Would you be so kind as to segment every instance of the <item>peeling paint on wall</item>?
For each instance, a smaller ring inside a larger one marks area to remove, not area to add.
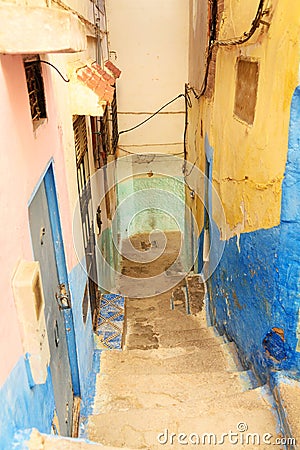
[[[3,450],[12,448],[12,442],[15,434],[17,430],[36,427],[42,432],[50,434],[55,405],[50,369],[48,367],[48,375],[45,384],[36,385],[30,389],[25,364],[25,358],[21,357],[7,379],[0,391],[0,402],[1,406],[0,411],[0,446]]]

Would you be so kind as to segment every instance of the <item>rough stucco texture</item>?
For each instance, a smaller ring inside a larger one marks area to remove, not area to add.
[[[237,343],[244,361],[253,366],[260,378],[265,379],[271,368],[288,370],[294,376],[299,377],[300,364],[298,336],[300,260],[299,253],[300,219],[300,155],[299,141],[300,118],[300,88],[298,87],[293,96],[290,119],[288,159],[282,189],[281,225],[267,230],[261,229],[254,232],[241,234],[239,243],[235,237],[226,242],[224,252],[220,262],[210,281],[211,313],[216,319],[217,327]]]
[[[133,183],[125,181],[118,184],[118,217],[121,234],[125,235],[128,231],[129,235],[133,235],[137,233],[159,229],[165,231],[180,230],[184,231],[184,184],[181,179],[166,177],[160,177],[146,178],[142,177],[140,178],[134,178]]]
[[[40,385],[36,385],[32,388],[29,387],[25,364],[25,360],[22,356],[12,371],[5,383],[0,392],[0,402],[1,406],[0,411],[0,448],[7,449],[12,448],[12,441],[17,430],[35,427],[45,433],[50,433],[54,410],[54,397],[50,370],[48,367],[48,376],[45,384]]]

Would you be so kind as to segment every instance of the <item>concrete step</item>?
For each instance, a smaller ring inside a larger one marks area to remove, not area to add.
[[[247,390],[251,387],[251,382],[247,372],[228,373],[218,372],[210,372],[212,373],[152,375],[142,375],[134,374],[129,378],[124,379],[123,374],[111,376],[104,374],[97,375],[96,390],[98,394],[94,404],[93,414],[97,414],[110,411],[124,411],[137,408],[165,408],[170,407],[182,408],[182,405],[196,406],[195,408],[203,402],[211,401],[212,398],[223,398],[237,394]]]
[[[183,433],[189,434],[196,433],[200,436],[204,433],[215,433],[219,441],[223,433],[237,432],[242,427],[247,428],[249,433],[257,433],[262,436],[266,433],[270,433],[277,438],[277,422],[276,417],[268,400],[264,398],[262,389],[256,389],[251,391],[236,394],[230,397],[230,401],[220,398],[213,401],[201,402],[196,410],[188,405],[184,405],[182,409],[175,406],[167,408],[137,408],[126,411],[112,411],[102,414],[90,416],[88,427],[88,435],[91,440],[114,446],[128,446],[134,448],[157,448],[161,447],[157,439],[158,435],[165,432],[178,434]],[[222,448],[233,448],[224,444]],[[234,448],[243,448],[242,444]],[[255,448],[255,443],[248,448]],[[182,446],[174,446],[174,448],[182,448]],[[172,446],[166,448],[173,448]]]
[[[207,328],[206,324],[201,325],[198,317],[194,316],[188,315],[179,311],[173,310],[167,311],[169,312],[163,314],[162,317],[157,317],[156,313],[152,316],[145,313],[132,317],[126,317],[128,327],[133,327],[138,324],[143,325],[151,324],[158,332],[173,331],[173,332],[177,331],[196,330],[200,328],[204,329]]]
[[[277,402],[282,423],[285,430],[285,435],[291,438],[290,442],[291,444],[289,449],[293,449],[299,448],[300,442],[300,382],[289,378],[281,374],[279,377],[280,382],[278,384],[275,388],[274,392]],[[294,442],[291,440],[294,439]]]
[[[109,446],[103,446],[102,444],[93,442],[87,440],[72,438],[67,438],[60,436],[56,436],[44,434],[40,433],[37,429],[33,429],[30,436],[29,440],[25,443],[24,441],[20,442],[15,441],[13,449],[18,450],[121,450],[117,447]],[[123,450],[129,450],[131,449],[123,447]]]
[[[148,349],[162,347],[168,348],[171,347],[189,347],[193,346],[198,347],[207,347],[213,345],[219,345],[225,343],[221,337],[216,337],[210,329],[206,328],[201,328],[189,330],[171,331],[169,329],[168,324],[166,324],[165,330],[159,331],[155,329],[155,324],[144,324],[138,323],[133,326],[128,325],[128,333],[125,344],[125,349]]]
[[[209,346],[209,339],[212,344],[213,340],[216,344],[220,344],[224,343],[223,339],[215,336],[212,330],[208,328],[201,328],[189,330],[183,330],[177,331],[171,330],[170,332],[166,326],[166,331],[160,333],[158,338],[160,346],[165,347],[172,347],[189,345],[189,342],[193,341],[195,342],[200,341],[205,341],[208,343],[205,345]]]
[[[131,350],[117,351],[113,350],[103,352],[101,359],[101,373],[122,373],[126,376],[134,374],[153,374],[184,373],[191,373],[225,371],[237,371],[236,366],[229,352],[229,348],[227,344],[220,345],[210,345],[204,348],[191,347],[161,348],[153,350]]]

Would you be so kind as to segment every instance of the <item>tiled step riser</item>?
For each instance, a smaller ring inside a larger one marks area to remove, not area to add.
[[[103,294],[100,298],[99,313],[97,323],[96,333],[99,338],[99,344],[103,346],[103,348],[114,349],[122,349],[124,337],[123,335],[124,327],[124,312],[125,298],[120,295],[114,294]]]

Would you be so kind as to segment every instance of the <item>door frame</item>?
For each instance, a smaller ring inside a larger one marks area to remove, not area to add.
[[[59,284],[64,285],[66,289],[70,307],[62,310],[64,319],[65,331],[67,343],[69,362],[71,374],[73,393],[75,397],[81,397],[80,388],[79,373],[76,341],[74,324],[71,299],[64,247],[59,209],[54,171],[54,160],[51,158],[34,189],[28,203],[28,209],[43,180],[45,188],[49,214],[51,230],[52,234],[55,258],[57,269]]]

